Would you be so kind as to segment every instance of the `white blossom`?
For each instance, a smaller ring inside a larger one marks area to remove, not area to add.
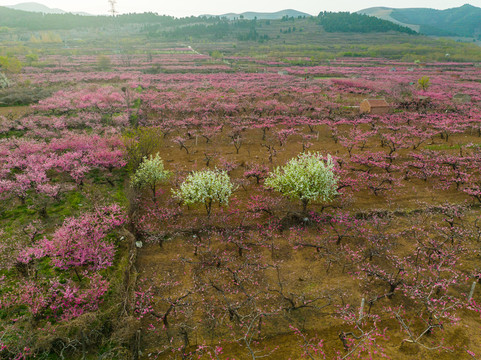
[[[183,201],[184,205],[196,204],[200,203],[205,205],[208,216],[210,214],[212,203],[217,202],[226,206],[234,188],[227,173],[228,172],[217,170],[196,171],[189,175],[181,185],[178,191],[173,190],[174,195]]]
[[[171,174],[171,172],[165,169],[163,162],[158,153],[153,158],[151,154],[149,158],[145,157],[144,156],[143,160],[132,178],[131,185],[135,187],[141,188],[148,187],[152,190],[154,199],[155,199],[156,189],[157,184],[163,182],[169,178]]]
[[[271,188],[281,193],[291,199],[298,199],[302,201],[305,212],[308,203],[312,201],[319,201],[328,202],[332,200],[337,193],[337,185],[338,179],[333,170],[334,164],[329,154],[325,160],[320,154],[316,153],[312,154],[310,152],[301,154],[296,158],[291,159],[287,164],[274,170],[265,181],[264,186]]]

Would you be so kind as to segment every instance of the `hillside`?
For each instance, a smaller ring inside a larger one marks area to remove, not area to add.
[[[313,22],[318,22],[328,32],[356,32],[360,33],[377,32],[387,32],[392,31],[413,34],[414,30],[371,16],[347,13],[321,13],[317,19],[308,14],[292,10],[284,10],[273,13],[264,13],[248,12],[241,14],[227,14],[219,17],[207,15],[198,17],[178,18],[153,13],[133,14],[124,14],[116,16],[115,21],[118,25],[140,24],[150,32],[164,31],[167,27],[172,35],[193,36],[211,34],[218,38],[225,37],[226,33],[231,31],[243,33],[245,29],[253,34],[248,34],[247,39],[252,40],[258,40],[256,27],[263,26],[256,23],[257,19],[267,21],[264,25],[269,33],[270,21],[279,21],[286,23],[305,18],[309,19]],[[101,28],[108,24],[113,24],[113,18],[109,16],[81,16],[69,13],[59,14],[50,14],[17,10],[5,7],[0,7],[0,21],[3,26],[31,30],[67,30],[83,28]],[[296,32],[295,25],[286,29],[278,29],[279,32]],[[186,24],[190,28],[185,28]],[[245,34],[241,34],[242,39]]]
[[[420,26],[411,24],[404,23],[393,18],[391,15],[394,9],[393,8],[383,7],[372,7],[374,8],[370,8],[358,11],[357,13],[360,14],[377,17],[377,18],[388,21],[392,22],[401,26],[403,26],[408,27],[417,32],[421,31],[420,30]]]
[[[415,31],[407,27],[395,24],[389,21],[380,19],[374,16],[370,16],[362,14],[343,12],[334,13],[328,12],[321,12],[318,17],[319,18],[319,22],[327,32],[355,32],[359,33],[380,32],[386,32],[393,31],[411,34],[415,34]]]
[[[5,27],[30,30],[66,30],[86,28],[101,28],[113,23],[111,16],[102,16],[82,15],[69,13],[59,14],[47,14],[35,12],[22,11],[0,6],[0,23]],[[173,24],[181,25],[187,23],[198,22],[197,18],[192,17],[188,18],[176,19],[171,16],[160,15],[153,13],[147,13],[137,14],[126,14],[118,15],[115,19],[118,25],[160,23],[165,26]],[[205,23],[210,21],[208,19],[204,19]]]
[[[381,19],[388,20],[401,25],[407,26],[425,35],[448,36],[456,36],[481,38],[481,8],[466,4],[460,7],[443,10],[439,10],[427,8],[417,8],[395,9],[379,7],[360,10],[356,13],[375,16]]]

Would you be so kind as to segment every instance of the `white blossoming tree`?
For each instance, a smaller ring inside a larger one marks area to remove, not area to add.
[[[292,159],[286,165],[277,168],[271,173],[265,181],[264,186],[275,190],[291,199],[301,200],[303,207],[303,212],[306,212],[308,204],[313,201],[319,201],[328,202],[332,200],[337,193],[337,188],[338,178],[333,171],[334,164],[330,155],[325,159],[318,153],[313,154],[309,153],[303,153]]]
[[[131,186],[138,188],[143,188],[147,187],[151,189],[154,201],[156,201],[156,192],[158,184],[164,182],[171,176],[171,172],[165,169],[163,162],[158,153],[153,158],[151,154],[149,158],[145,157],[143,159],[131,180]]]
[[[185,205],[198,204],[204,204],[208,216],[210,216],[213,202],[216,202],[222,205],[227,205],[234,187],[227,173],[228,172],[217,170],[212,170],[196,171],[189,175],[181,185],[178,191],[173,190],[174,195],[181,200]]]

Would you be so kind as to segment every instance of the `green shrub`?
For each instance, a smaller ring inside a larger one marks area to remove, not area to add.
[[[418,84],[419,88],[423,90],[427,90],[428,89],[430,85],[430,81],[429,77],[425,76],[424,76],[419,79],[418,80]]]
[[[123,138],[128,161],[128,169],[131,173],[135,173],[135,172],[144,158],[156,152],[160,147],[162,141],[163,135],[160,129],[156,128],[143,127],[129,130],[123,134]]]

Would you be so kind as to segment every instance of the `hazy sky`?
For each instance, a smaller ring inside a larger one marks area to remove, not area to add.
[[[338,0],[330,1],[308,0],[191,0],[164,1],[144,0],[117,0],[116,10],[121,13],[150,11],[178,17],[206,14],[221,14],[230,12],[259,11],[271,12],[290,8],[316,15],[321,11],[355,11],[369,7],[380,6],[405,8],[410,7],[427,7],[439,9],[443,9],[461,6],[468,0],[364,0]],[[106,14],[110,8],[108,0],[33,0],[52,8],[58,8],[68,11],[81,11],[93,14]],[[0,5],[11,5],[32,0],[0,0]],[[481,0],[470,0],[470,4],[481,8]]]

